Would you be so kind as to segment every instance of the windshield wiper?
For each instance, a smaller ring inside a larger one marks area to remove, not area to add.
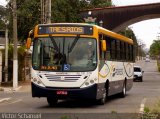
[[[57,45],[57,43],[56,43],[54,38],[50,35],[49,36],[51,39],[52,43],[54,46],[56,51],[59,52],[60,49],[59,48]]]
[[[81,35],[77,35],[74,40],[72,44],[71,45],[71,46],[68,51],[69,54],[73,49],[77,42],[80,36]]]

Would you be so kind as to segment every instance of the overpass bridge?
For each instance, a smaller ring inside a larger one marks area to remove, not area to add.
[[[160,18],[160,3],[153,3],[151,4],[147,4],[135,5],[129,6],[111,7],[98,8],[86,10],[81,12],[81,16],[83,19],[89,17],[88,12],[91,11],[91,15],[90,17],[96,18],[96,21],[98,25],[100,21],[103,21],[103,27],[113,31],[117,32],[123,29],[132,24],[145,20],[157,18]]]

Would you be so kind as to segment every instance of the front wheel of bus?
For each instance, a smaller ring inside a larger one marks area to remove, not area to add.
[[[47,97],[47,101],[50,107],[51,106],[52,107],[56,105],[58,101],[58,99],[56,98],[51,97]]]

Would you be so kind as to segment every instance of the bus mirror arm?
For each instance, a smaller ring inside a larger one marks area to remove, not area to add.
[[[106,40],[101,40],[101,49],[104,53],[107,49],[106,42]]]
[[[30,37],[28,39],[27,37],[26,48],[29,49],[30,49],[31,43],[32,41]]]
[[[33,34],[33,30],[30,30],[26,43],[26,48],[29,49],[30,49],[31,44],[32,42]]]

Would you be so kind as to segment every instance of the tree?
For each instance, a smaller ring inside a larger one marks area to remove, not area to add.
[[[17,21],[18,19],[17,23],[18,21],[18,36],[19,40],[23,41],[28,37],[28,33],[32,28],[33,30],[33,27],[39,23],[40,23],[40,0],[18,0],[18,13],[17,17],[18,15]]]
[[[7,12],[5,7],[4,9],[4,7],[0,5],[0,30],[4,29],[2,30],[4,30],[6,26],[5,23],[6,18],[7,14],[6,12]]]
[[[150,47],[150,52],[151,56],[153,56],[157,58],[159,57],[160,59],[160,40],[154,40],[151,46]]]
[[[18,31],[18,40],[21,42],[25,41],[28,36],[28,32],[32,29],[33,29],[33,27],[39,23],[40,23],[40,0],[17,0],[17,19],[18,27],[17,25]],[[9,34],[11,40],[12,38],[12,30],[13,22],[12,24],[13,19],[12,14],[12,0],[10,0],[8,3],[8,10],[10,25],[9,23],[10,35]]]
[[[91,0],[90,5],[91,8],[106,7],[109,6],[113,6],[112,2],[110,1],[112,0]]]

